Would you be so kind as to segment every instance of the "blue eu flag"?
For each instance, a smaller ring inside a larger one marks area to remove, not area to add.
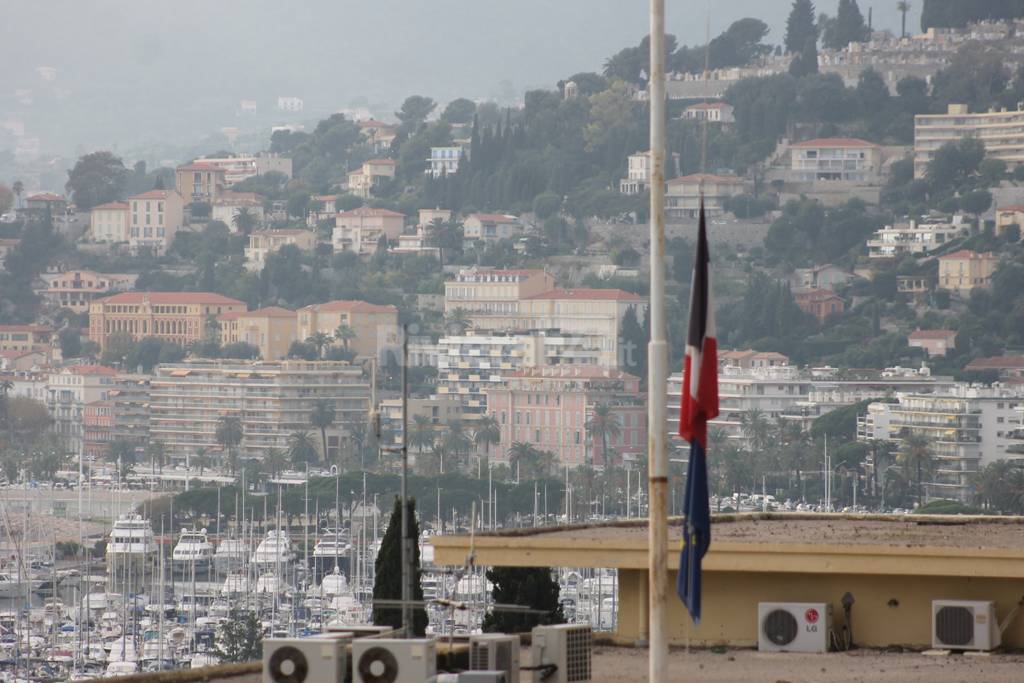
[[[677,577],[677,593],[687,608],[695,624],[699,624],[701,615],[701,570],[702,560],[710,545],[711,533],[707,473],[705,452],[700,440],[695,439],[691,443],[684,507],[683,536],[679,570]]]

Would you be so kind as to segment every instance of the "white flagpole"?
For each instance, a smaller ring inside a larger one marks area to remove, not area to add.
[[[649,528],[649,677],[650,683],[665,683],[668,679],[667,671],[668,641],[666,632],[668,591],[669,587],[667,564],[668,541],[667,516],[668,462],[666,446],[667,430],[666,413],[667,351],[665,317],[665,225],[664,204],[665,182],[665,51],[665,0],[650,0],[650,59],[649,82],[651,181],[650,198],[650,339],[648,348]]]

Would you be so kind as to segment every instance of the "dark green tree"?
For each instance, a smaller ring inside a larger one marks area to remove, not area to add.
[[[417,95],[413,95],[406,98],[399,111],[394,113],[401,123],[404,130],[410,133],[416,130],[427,118],[437,106],[435,101],[428,97]]]
[[[71,194],[79,210],[86,211],[97,205],[112,201],[119,198],[129,174],[121,159],[108,151],[99,151],[82,156],[68,173],[68,180],[65,187]]]
[[[216,642],[213,653],[219,658],[222,663],[238,663],[256,661],[262,658],[263,636],[261,624],[255,615],[249,612],[236,611],[224,626],[222,636]]]
[[[496,567],[487,571],[487,578],[494,586],[492,593],[495,602],[499,604],[522,606],[537,610],[545,610],[543,614],[523,613],[496,610],[486,615],[481,628],[486,632],[517,633],[529,632],[534,626],[564,623],[565,619],[559,599],[559,583],[554,579],[551,568],[537,567]]]
[[[794,0],[787,21],[784,42],[786,51],[790,53],[802,53],[809,39],[817,41],[818,36],[815,18],[815,9],[811,0]]]
[[[474,102],[466,98],[458,98],[448,103],[441,115],[441,119],[451,124],[466,124],[472,121],[476,110],[476,106]]]
[[[375,562],[375,578],[373,590],[373,600],[402,600],[401,537],[401,506],[400,499],[395,497],[393,510]],[[406,506],[407,522],[412,543],[414,572],[412,601],[423,601],[419,546],[417,542],[419,535],[419,526],[415,511],[415,499],[409,499]],[[401,629],[401,609],[393,607],[375,607],[373,611],[373,624],[378,625],[386,625]],[[424,636],[428,620],[425,609],[421,606],[414,606],[412,632],[417,636]]]

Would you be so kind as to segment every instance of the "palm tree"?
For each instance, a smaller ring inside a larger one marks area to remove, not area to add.
[[[13,389],[14,385],[12,380],[4,379],[0,381],[0,427],[7,427],[9,430],[8,419],[8,393]],[[10,434],[8,434],[8,441],[10,441]]]
[[[289,443],[287,451],[289,461],[296,467],[300,467],[306,463],[315,462],[317,458],[317,451],[314,438],[310,432],[304,430],[293,432],[289,437]]]
[[[16,197],[16,198],[20,200],[20,197],[24,190],[24,183],[20,180],[16,180],[12,185],[12,190]]]
[[[231,220],[232,224],[238,231],[247,236],[255,226],[257,222],[257,216],[247,207],[240,207]]]
[[[166,450],[163,443],[157,439],[149,442],[146,449],[146,454],[150,461],[152,472],[158,468],[161,475],[166,459]]]
[[[318,358],[323,358],[324,350],[332,344],[333,337],[321,331],[316,331],[305,340],[306,343],[311,345],[316,349]]]
[[[333,402],[327,399],[320,398],[314,401],[313,407],[310,417],[310,421],[311,425],[318,429],[321,435],[323,461],[326,463],[328,455],[326,432],[327,429],[332,426],[336,418],[336,411]]]
[[[897,9],[901,14],[901,38],[906,38],[906,17],[911,8],[911,3],[904,0],[897,2]]]
[[[537,449],[527,442],[517,441],[512,444],[507,453],[509,460],[510,467],[514,470],[519,469],[525,464],[528,471],[536,459]]]
[[[343,347],[347,352],[349,349],[350,341],[357,337],[355,330],[347,324],[343,323],[338,325],[334,332],[334,338],[341,342]]]
[[[916,471],[917,500],[919,508],[923,503],[923,480],[924,470],[931,468],[932,461],[931,442],[928,438],[920,434],[912,434],[903,439],[903,447],[900,452],[899,457],[904,467],[908,472],[912,469]]]
[[[467,311],[462,308],[456,308],[448,313],[445,319],[445,325],[446,331],[450,334],[459,335],[464,334],[471,324]]]
[[[211,460],[206,447],[198,447],[192,457],[192,462],[199,467],[199,475],[202,476],[206,468],[210,466]]]
[[[276,478],[280,472],[284,469],[288,461],[288,454],[280,449],[276,448],[270,448],[267,452],[264,458],[263,463],[269,473],[271,479]]]
[[[600,438],[602,446],[602,456],[603,464],[608,464],[608,440],[618,438],[621,434],[621,428],[619,417],[608,404],[597,404],[594,409],[592,414],[585,427],[592,438],[596,437]],[[588,468],[593,466],[592,457],[588,459]]]
[[[443,440],[445,450],[458,457],[463,454],[469,449],[471,442],[466,432],[464,425],[461,420],[452,420],[448,425]]]
[[[486,452],[491,446],[499,443],[501,439],[501,431],[499,423],[493,414],[488,414],[478,420],[473,433],[473,440],[474,444],[477,448],[481,448]]]
[[[215,437],[219,444],[228,451],[229,472],[234,475],[237,462],[237,457],[236,450],[244,438],[244,432],[242,423],[239,417],[235,415],[226,415],[219,418],[215,433]]]
[[[755,450],[764,450],[768,446],[770,439],[770,425],[766,415],[759,409],[754,408],[744,412],[741,418],[741,427],[744,437],[747,439],[749,446]]]
[[[430,418],[424,415],[415,415],[413,418],[413,424],[410,431],[409,446],[416,449],[418,453],[422,453],[427,448],[433,446],[436,440],[436,432]]]

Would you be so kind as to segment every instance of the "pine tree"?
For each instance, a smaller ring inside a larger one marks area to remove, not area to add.
[[[401,541],[401,506],[400,501],[396,496],[391,517],[375,562],[375,578],[373,592],[373,599],[399,600],[402,598]],[[415,499],[409,499],[406,508],[406,513],[409,526],[409,535],[413,540],[413,556],[414,576],[412,601],[423,601],[423,592],[421,582],[420,554],[418,545],[419,527],[415,512]],[[401,608],[375,608],[373,612],[373,624],[378,625],[387,625],[397,629],[401,627]],[[413,608],[413,633],[417,636],[424,636],[428,620],[425,609],[421,606]]]
[[[840,0],[837,11],[835,37],[835,49],[842,49],[852,42],[861,42],[866,39],[868,30],[863,16],[856,0]]]
[[[486,576],[494,585],[492,595],[496,603],[525,606],[538,610],[544,610],[546,614],[526,614],[513,612],[495,611],[485,616],[482,626],[483,632],[520,633],[529,632],[534,626],[541,625],[564,623],[565,619],[559,599],[559,584],[552,576],[551,568],[535,567],[496,567],[487,571]]]
[[[812,38],[816,43],[818,36],[815,20],[815,9],[811,0],[794,0],[791,11],[787,20],[786,31],[784,43],[787,53],[805,53],[807,39]]]

